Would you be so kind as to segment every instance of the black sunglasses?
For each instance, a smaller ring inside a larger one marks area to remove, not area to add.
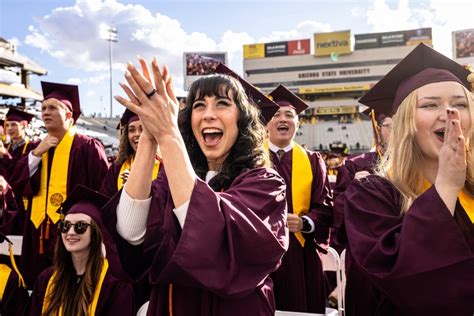
[[[87,228],[91,225],[83,221],[76,222],[75,224],[70,223],[72,222],[66,221],[59,221],[58,226],[58,231],[62,233],[68,233],[68,232],[73,225],[75,233],[80,234],[84,234],[87,230]]]

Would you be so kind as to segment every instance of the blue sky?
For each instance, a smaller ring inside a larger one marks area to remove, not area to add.
[[[473,28],[474,0],[424,0],[420,1],[394,0],[275,1],[265,0],[255,1],[235,0],[205,1],[158,0],[152,1],[100,0],[0,0],[0,36],[17,44],[19,53],[27,56],[48,70],[48,75],[40,80],[80,84],[82,111],[87,114],[109,111],[109,74],[108,43],[99,36],[100,25],[115,25],[118,29],[119,42],[113,45],[114,55],[114,94],[121,93],[118,82],[123,80],[124,64],[128,61],[136,62],[136,54],[148,58],[156,54],[159,61],[168,65],[174,77],[176,86],[180,89],[183,79],[182,56],[183,51],[227,51],[231,68],[242,73],[242,44],[305,38],[312,38],[312,33],[351,29],[352,34],[409,29],[432,26],[434,48],[451,58],[451,31]],[[39,90],[39,77],[32,77],[32,87]],[[124,111],[119,104],[114,103],[114,115]]]

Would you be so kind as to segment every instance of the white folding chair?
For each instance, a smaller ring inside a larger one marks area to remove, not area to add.
[[[346,249],[344,249],[341,254],[340,259],[341,265],[341,277],[342,295],[342,306],[345,307],[345,297],[346,279],[345,258],[346,256]]]
[[[338,316],[338,311],[334,309],[330,308],[326,308],[326,312],[325,314],[313,313],[289,312],[291,311],[277,311],[275,312],[275,316]]]
[[[140,308],[137,313],[137,316],[146,316],[148,308],[149,302],[148,300],[147,302],[143,304]]]
[[[341,272],[341,263],[339,255],[335,249],[331,247],[328,247],[327,254],[321,254],[321,258],[323,269],[323,271],[332,271],[336,272],[336,290],[337,294],[338,310],[336,311],[336,315],[343,315],[344,306],[343,305],[343,300]],[[328,312],[326,310],[326,315]]]
[[[19,256],[21,255],[22,248],[22,244],[23,236],[15,235],[8,235],[7,238],[12,242],[13,246],[13,254]],[[7,241],[6,241],[0,244],[0,255],[5,255],[9,256],[9,246]]]

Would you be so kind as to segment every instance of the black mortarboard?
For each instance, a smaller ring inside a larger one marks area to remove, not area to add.
[[[41,81],[42,88],[44,100],[54,98],[60,101],[68,107],[73,114],[73,119],[75,123],[81,114],[78,85],[72,85],[56,83],[48,82]]]
[[[279,106],[277,104],[267,97],[255,87],[251,84],[242,78],[225,65],[221,63],[216,67],[215,74],[222,74],[230,76],[238,79],[244,89],[247,96],[260,110],[261,115],[261,119],[263,122],[265,124],[272,119],[273,115],[278,111]]]
[[[309,107],[302,99],[282,85],[280,85],[270,93],[271,99],[275,102],[280,106],[289,106],[295,109],[296,114],[299,114]]]
[[[104,195],[97,191],[90,189],[85,186],[81,185],[77,185],[62,204],[59,210],[62,215],[72,214],[77,213],[81,213],[85,214],[89,216],[99,225],[101,225],[100,209],[108,202],[109,198],[108,196]]]
[[[370,107],[376,111],[390,116],[394,114],[403,100],[413,91],[422,86],[432,83],[448,81],[454,81],[463,85],[470,90],[471,85],[467,78],[470,73],[467,69],[454,61],[437,52],[432,48],[421,43],[401,61],[360,99],[359,102]]]
[[[128,109],[126,109],[122,115],[121,119],[120,120],[120,124],[122,127],[130,123],[131,122],[139,120],[139,119],[138,115]]]
[[[6,116],[6,120],[9,121],[15,121],[17,122],[26,121],[29,123],[32,119],[35,116],[29,113],[19,110],[15,108],[10,108],[7,113]]]

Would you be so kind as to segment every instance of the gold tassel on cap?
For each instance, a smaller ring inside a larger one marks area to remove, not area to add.
[[[470,84],[471,82],[471,92],[474,92],[474,72],[473,68],[469,65],[466,65],[465,68],[471,73],[467,76],[467,80]]]

